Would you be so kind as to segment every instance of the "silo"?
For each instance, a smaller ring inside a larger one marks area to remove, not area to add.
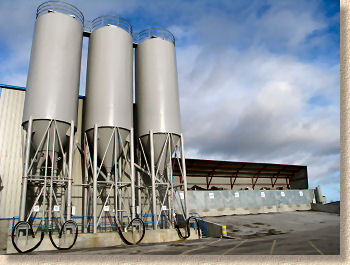
[[[92,165],[86,164],[86,168],[92,167],[93,196],[93,204],[92,214],[94,221],[93,231],[96,232],[100,224],[101,215],[104,211],[103,207],[98,210],[99,205],[107,206],[114,205],[113,210],[116,218],[121,224],[125,214],[134,217],[134,200],[133,145],[133,48],[132,27],[128,21],[118,16],[102,16],[92,20],[92,30],[89,43],[87,75],[87,85],[84,114],[84,129],[86,137],[85,150],[89,149]],[[110,203],[110,194],[114,187],[114,200]],[[127,169],[129,179],[122,179]],[[107,212],[105,218],[111,217]],[[123,201],[126,195],[129,200]],[[100,212],[99,217],[96,215]]]
[[[72,121],[76,124],[79,89],[82,44],[84,19],[82,13],[75,7],[63,2],[49,1],[39,6],[37,10],[37,19],[35,25],[27,82],[27,86],[23,117],[23,125],[26,129],[31,116],[33,120],[32,130],[34,133],[32,139],[33,146],[38,146],[48,124],[48,121],[52,119],[56,120],[60,136],[64,136],[68,130]],[[63,148],[66,143],[66,137],[61,137]]]
[[[138,43],[137,45],[135,62],[136,66],[135,78],[136,82],[137,126],[137,137],[139,137],[146,148],[149,157],[150,156],[149,139],[149,133],[151,130],[154,135],[154,158],[156,162],[162,164],[163,161],[159,161],[166,137],[166,133],[172,133],[174,138],[174,142],[178,142],[180,137],[181,131],[180,113],[178,89],[177,70],[175,48],[175,40],[173,36],[169,31],[162,29],[147,29],[139,33],[137,39]]]
[[[93,131],[95,123],[99,129],[98,150],[98,156],[101,161],[104,157],[104,166],[109,174],[113,164],[113,148],[108,148],[107,153],[105,154],[110,138],[112,132],[117,126],[122,138],[117,137],[117,141],[124,142],[132,127],[133,123],[133,55],[132,26],[124,19],[117,16],[101,16],[92,21],[92,32],[90,38],[88,56],[87,81],[86,99],[84,115],[84,126],[90,143],[93,143]],[[116,157],[118,159],[122,151],[118,143]]]
[[[21,222],[27,214],[27,220],[33,212],[35,207],[39,207],[43,218],[49,214],[50,223],[54,205],[59,204],[60,219],[65,220],[70,219],[71,213],[72,163],[74,137],[77,115],[83,31],[84,18],[82,13],[75,7],[67,3],[56,1],[50,1],[42,4],[37,9],[35,26],[27,82],[22,125],[27,132],[27,138],[25,146],[25,161],[22,185],[20,216]],[[29,193],[34,192],[35,196],[27,196],[27,188]],[[56,194],[62,194],[61,198]],[[32,184],[27,187],[28,182]]]
[[[149,191],[148,194],[152,194],[152,198],[149,198],[152,204],[153,229],[164,228],[164,217],[170,226],[173,225],[175,213],[174,199],[176,188],[174,184],[172,172],[172,158],[177,155],[177,150],[181,150],[182,168],[183,177],[182,175],[183,184],[179,184],[185,192],[184,209],[183,216],[187,217],[186,198],[186,191],[187,187],[185,170],[181,129],[177,74],[177,70],[175,48],[175,39],[171,32],[164,29],[151,28],[140,32],[136,37],[137,43],[135,62],[136,69],[135,74],[136,94],[137,130],[136,134],[140,142],[139,144],[140,148],[139,154],[144,153],[145,159],[144,171],[141,173],[143,182],[146,187]],[[150,172],[145,174],[148,168]],[[146,204],[142,207],[147,208]]]

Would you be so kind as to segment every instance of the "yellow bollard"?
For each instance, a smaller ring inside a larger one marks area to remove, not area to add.
[[[222,237],[223,237],[227,236],[226,225],[222,225]]]

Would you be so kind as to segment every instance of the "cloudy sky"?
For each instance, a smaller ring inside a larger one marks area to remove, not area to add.
[[[296,164],[308,166],[309,184],[311,189],[320,184],[328,200],[339,200],[340,194],[339,145],[339,56],[339,1],[323,1],[267,0],[249,1],[241,0],[213,1],[209,0],[197,1],[165,1],[67,0],[82,11],[87,21],[102,15],[117,14],[129,20],[135,32],[153,26],[167,28],[175,34],[176,42],[181,112],[187,157],[239,161]],[[0,5],[0,83],[21,86],[25,86],[29,60],[36,8],[42,1],[14,0],[1,0]],[[85,38],[84,43],[80,92],[84,95],[87,49],[88,42]]]

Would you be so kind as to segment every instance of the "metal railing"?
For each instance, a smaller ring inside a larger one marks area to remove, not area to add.
[[[134,35],[134,42],[139,43],[140,43],[145,40],[153,38],[160,38],[164,40],[166,40],[174,44],[175,46],[175,38],[173,34],[169,31],[165,29],[159,28],[150,28],[142,31],[137,34]]]
[[[119,16],[111,15],[104,15],[106,16],[102,16],[98,17],[91,21],[90,27],[91,31],[93,31],[101,27],[110,25],[114,25],[123,29],[132,35],[132,27],[130,23],[125,19]]]
[[[204,237],[208,237],[208,229],[207,225],[205,221],[198,213],[194,212],[190,212],[189,214],[197,218],[199,226],[199,227],[201,230],[202,236]]]
[[[58,12],[70,15],[74,18],[78,20],[81,25],[84,26],[84,17],[82,13],[79,9],[72,5],[68,3],[61,1],[47,1],[38,6],[36,14],[36,18],[40,17],[39,16],[48,12]]]
[[[92,215],[89,215],[85,216],[72,216],[72,220],[76,222],[78,227],[93,227],[93,217]],[[33,223],[37,220],[47,220],[45,221],[52,220],[58,220],[61,218],[59,217],[50,217],[52,218],[46,217],[45,218],[39,217],[33,217],[29,218],[29,223],[31,223],[33,228],[37,228],[40,227],[45,230],[49,228],[50,226],[48,224],[44,223],[39,223],[35,224]],[[110,219],[115,220],[115,216],[101,216],[102,222],[99,224],[100,228],[113,228],[117,225],[108,223],[107,220]],[[19,216],[15,216],[11,218],[0,218],[0,220],[11,220],[12,222],[11,229],[10,233],[11,232],[16,224],[20,220]],[[153,214],[141,214],[137,217],[142,218],[153,217]],[[78,221],[79,219],[83,219],[84,217],[88,222],[84,224]],[[151,221],[144,221],[145,224],[152,224],[155,222]],[[123,215],[122,218],[131,218],[131,216],[127,215]],[[128,223],[124,222],[123,221],[122,226],[126,226],[127,224]],[[52,227],[55,228],[57,224],[52,224]],[[166,215],[161,214],[160,217],[166,217]],[[165,221],[158,221],[161,223],[165,223]]]

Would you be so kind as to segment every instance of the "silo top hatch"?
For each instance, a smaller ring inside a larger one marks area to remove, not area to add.
[[[36,14],[36,20],[40,16],[49,12],[58,12],[70,15],[71,16],[77,20],[83,27],[84,25],[84,17],[82,13],[79,9],[72,5],[68,3],[61,1],[47,1],[38,6]]]
[[[113,25],[118,27],[124,30],[130,34],[131,36],[132,34],[132,27],[130,23],[125,19],[119,16],[113,15],[104,15],[106,16],[101,16],[94,19],[91,23],[91,31],[93,31],[99,28],[104,26],[108,26]]]
[[[151,28],[143,30],[137,34],[135,38],[135,42],[139,44],[145,40],[155,38],[160,38],[164,40],[166,40],[174,44],[175,46],[175,38],[173,34],[169,31],[165,29],[159,28]]]

